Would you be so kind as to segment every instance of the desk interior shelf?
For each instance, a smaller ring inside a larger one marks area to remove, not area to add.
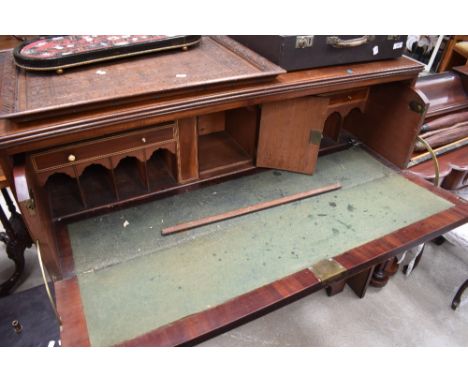
[[[205,178],[245,168],[253,167],[255,156],[255,149],[258,133],[258,110],[255,108],[242,108],[202,116],[198,117],[198,146],[199,158],[198,156],[200,177]]]

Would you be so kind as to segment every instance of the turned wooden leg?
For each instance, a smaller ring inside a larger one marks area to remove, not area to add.
[[[374,287],[380,288],[386,285],[390,277],[395,274],[398,269],[397,259],[395,257],[389,259],[382,263],[376,266],[374,272],[370,281],[370,285]]]
[[[328,296],[333,296],[343,291],[344,288],[346,284],[346,280],[341,280],[329,284],[326,288],[326,292]]]
[[[395,257],[387,266],[385,270],[386,274],[390,277],[391,277],[397,273],[399,268],[398,259]]]

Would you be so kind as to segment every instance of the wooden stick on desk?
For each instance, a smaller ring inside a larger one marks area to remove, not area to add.
[[[240,216],[288,203],[321,194],[341,188],[340,182],[322,187],[272,200],[265,202],[258,203],[253,205],[207,217],[175,225],[161,230],[163,236],[187,230],[205,225]]]

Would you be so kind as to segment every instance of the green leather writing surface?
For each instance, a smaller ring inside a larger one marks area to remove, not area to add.
[[[241,178],[71,224],[68,227],[91,343],[95,345],[111,345],[137,336],[186,316],[206,309],[310,266],[321,260],[332,257],[451,207],[451,203],[438,197],[390,170],[361,149],[353,148],[346,151],[319,158],[316,175],[308,176],[273,170]],[[165,237],[160,236],[160,228],[322,186],[334,182],[341,182],[343,189],[230,220]]]

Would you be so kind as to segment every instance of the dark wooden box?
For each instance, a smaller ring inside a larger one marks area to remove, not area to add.
[[[401,56],[404,50],[407,36],[393,35],[341,36],[309,35],[300,36],[270,35],[236,35],[231,37],[275,63],[288,71],[335,65],[396,58]]]

